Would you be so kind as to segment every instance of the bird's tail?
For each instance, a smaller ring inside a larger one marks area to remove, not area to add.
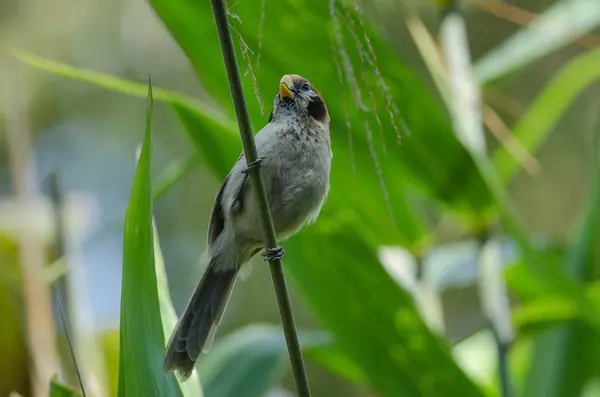
[[[185,380],[191,375],[195,364],[201,352],[206,352],[210,349],[215,333],[233,289],[237,275],[239,269],[224,269],[220,266],[216,266],[215,258],[212,258],[202,278],[175,328],[167,346],[164,362],[164,371],[171,371],[176,370],[180,379]]]

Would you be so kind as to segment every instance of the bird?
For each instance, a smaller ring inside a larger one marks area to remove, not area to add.
[[[189,378],[201,353],[208,353],[237,279],[251,258],[265,247],[266,236],[262,226],[260,208],[248,175],[249,168],[258,167],[266,191],[278,243],[287,239],[300,230],[303,226],[316,220],[327,197],[330,187],[330,173],[333,154],[331,149],[330,132],[330,118],[327,107],[320,93],[311,82],[298,74],[286,74],[280,80],[279,89],[274,98],[268,122],[255,136],[258,159],[253,163],[247,164],[244,153],[240,155],[220,187],[214,202],[208,228],[206,251],[203,256],[208,263],[203,275],[173,331],[166,348],[163,367],[166,372],[174,371],[182,382]],[[262,255],[269,262],[283,257],[284,251],[280,245],[272,249],[265,249]]]

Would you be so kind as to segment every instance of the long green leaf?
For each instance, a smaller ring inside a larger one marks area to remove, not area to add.
[[[106,89],[124,94],[142,98],[146,98],[147,92],[147,88],[145,84],[134,82],[96,71],[78,68],[62,63],[43,58],[23,50],[11,49],[11,55],[24,64],[53,74],[80,81],[89,83]],[[222,120],[227,118],[220,110],[209,104],[176,92],[158,88],[153,89],[154,100],[180,104],[189,107],[198,109],[210,116]]]
[[[143,84],[123,79],[103,73],[74,67],[63,63],[46,59],[25,51],[13,49],[11,55],[24,64],[46,72],[83,82],[89,83],[116,92],[142,98],[146,98],[147,92],[147,87]],[[210,119],[217,123],[228,125],[234,125],[233,121],[219,109],[209,104],[179,93],[171,91],[165,89],[155,88],[153,92],[154,100],[175,104],[185,108],[193,109],[205,118]]]
[[[179,386],[173,374],[165,374],[162,368],[164,345],[164,337],[161,320],[153,244],[152,213],[152,195],[150,169],[152,144],[151,129],[153,100],[151,86],[148,87],[148,107],[145,136],[134,179],[129,204],[125,218],[123,250],[119,368],[119,380],[118,395],[132,397],[143,396],[147,397],[182,396]]]
[[[523,116],[513,128],[513,135],[526,147],[531,151],[537,150],[549,134],[576,97],[594,82],[600,78],[600,50],[595,50],[580,55],[558,72],[534,101]],[[507,183],[520,168],[515,159],[501,146],[493,156],[493,164],[503,182]]]
[[[383,395],[392,397],[433,396],[482,396],[481,390],[464,374],[451,357],[448,346],[430,331],[415,309],[412,298],[395,283],[379,262],[375,249],[360,238],[360,232],[351,224],[322,219],[317,225],[309,228],[286,243],[286,269],[301,286],[311,286],[303,289],[304,295],[318,319],[332,333],[340,353],[352,361],[350,372],[366,376],[368,384],[376,389]]]
[[[520,30],[503,44],[495,48],[476,63],[475,70],[478,80],[482,83],[501,77],[543,56],[568,44],[580,36],[600,26],[600,3],[596,0],[564,0],[557,3],[537,18],[528,26]]]

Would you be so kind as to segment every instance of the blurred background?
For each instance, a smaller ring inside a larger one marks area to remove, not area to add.
[[[597,164],[600,111],[600,7],[596,0],[464,0],[456,9],[451,4],[412,0],[319,1],[315,0],[261,1],[229,1],[230,20],[255,132],[265,125],[280,76],[295,72],[308,78],[321,90],[331,112],[334,160],[331,193],[320,220],[286,243],[285,268],[298,327],[306,342],[308,372],[314,396],[416,396],[501,395],[503,375],[512,394],[529,397],[600,396],[600,328],[593,318],[600,310],[600,242],[591,181],[600,180]],[[203,271],[200,265],[212,201],[226,172],[241,150],[209,1],[116,0],[3,0],[0,9],[0,395],[42,396],[53,374],[66,383],[77,385],[62,323],[68,323],[90,396],[116,396],[123,255],[123,226],[145,124],[147,75],[154,85],[152,173],[155,196],[153,211],[173,309],[180,314]],[[256,260],[251,277],[237,285],[212,350],[198,372],[205,396],[295,396],[268,266]],[[465,45],[466,38],[474,65],[461,62]]]

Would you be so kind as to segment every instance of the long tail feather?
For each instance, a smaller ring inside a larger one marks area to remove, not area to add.
[[[215,333],[231,294],[237,275],[237,269],[231,269],[221,270],[222,266],[216,266],[214,257],[213,258],[190,300],[186,309],[174,330],[166,349],[164,364],[165,371],[177,371],[179,377],[184,380],[190,376],[201,352],[207,352],[211,346]]]

